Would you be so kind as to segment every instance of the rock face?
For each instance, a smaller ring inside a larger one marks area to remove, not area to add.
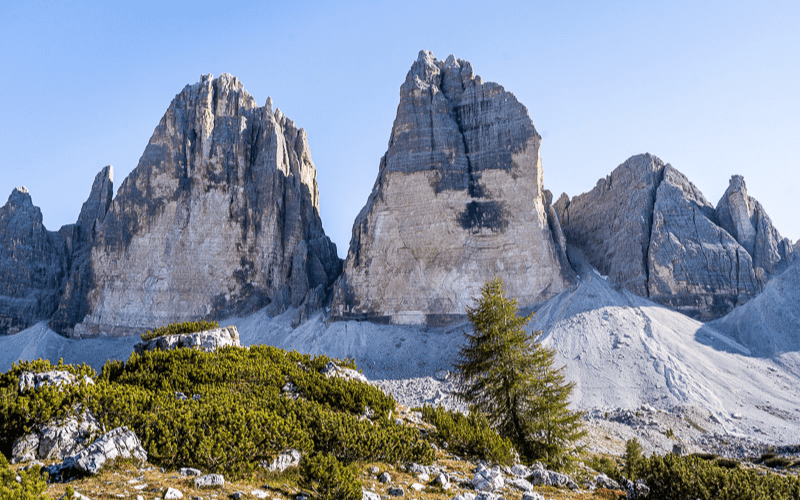
[[[761,272],[766,273],[768,278],[783,272],[794,259],[795,249],[790,240],[782,237],[772,224],[771,220],[764,209],[758,201],[748,195],[743,177],[735,174],[730,181],[729,186],[717,204],[716,217],[718,224],[732,235],[747,251],[752,257],[754,267],[762,279]]]
[[[48,472],[53,476],[59,477],[70,469],[91,474],[98,474],[106,462],[119,458],[128,458],[147,461],[147,454],[134,432],[123,426],[116,428],[102,436],[78,453],[67,458],[59,464],[55,464],[48,468]]]
[[[701,320],[718,318],[757,295],[772,276],[784,269],[794,258],[792,244],[775,230],[760,204],[747,196],[742,178],[735,175],[728,190],[715,209],[683,174],[654,156],[645,154],[631,157],[591,190],[570,200],[564,194],[554,205],[568,243],[579,248],[597,270],[628,290]]]
[[[100,228],[113,198],[113,166],[107,165],[95,177],[89,197],[83,205],[76,224],[62,227],[60,231],[65,240],[69,278],[65,281],[63,290],[60,296],[60,305],[50,321],[50,327],[57,331],[64,331],[88,313],[86,300],[79,300],[89,289],[93,283],[92,269],[89,263],[90,254]]]
[[[731,235],[713,222],[715,210],[691,182],[671,166],[667,164],[663,170],[663,179],[657,191],[647,258],[647,292],[650,299],[696,318],[706,320],[721,316],[758,294],[761,289],[761,282],[757,279],[751,256]]]
[[[138,165],[124,182],[110,206],[103,195],[83,209],[96,214],[91,247],[85,259],[71,275],[52,325],[57,331],[71,336],[128,335],[175,321],[216,318],[251,312],[272,303],[278,312],[289,306],[319,307],[342,268],[334,244],[324,235],[318,209],[318,190],[305,132],[272,106],[270,100],[260,108],[235,77],[225,74],[216,79],[206,74],[199,83],[187,87],[175,97],[155,131]]]
[[[14,443],[12,454],[12,463],[39,459],[44,460],[62,460],[83,450],[97,435],[100,431],[100,424],[90,412],[84,411],[79,417],[71,416],[59,421],[54,421],[19,439]]]
[[[27,188],[21,187],[13,190],[7,202],[0,210],[0,335],[13,334],[51,316],[58,305],[60,288],[66,271],[66,266],[63,239],[59,233],[50,232],[44,227],[41,210],[33,204]]]
[[[237,329],[234,325],[222,328],[218,328],[211,330],[189,334],[171,335],[158,337],[135,345],[134,348],[136,352],[140,354],[146,351],[158,349],[163,350],[170,350],[180,348],[192,348],[208,352],[213,352],[220,348],[229,346],[242,347]]]
[[[361,319],[402,324],[441,324],[462,316],[485,281],[499,275],[504,281],[507,293],[518,298],[522,305],[537,303],[567,288],[574,277],[572,270],[561,265],[546,212],[539,147],[541,140],[524,106],[498,84],[481,82],[468,62],[450,57],[445,61],[438,60],[429,52],[421,51],[401,87],[399,106],[386,155],[381,159],[378,177],[367,203],[355,221],[344,273],[335,286],[330,315],[335,319]]]

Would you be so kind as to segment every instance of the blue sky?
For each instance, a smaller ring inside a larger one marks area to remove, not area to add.
[[[649,151],[686,174],[715,206],[733,174],[744,174],[748,189],[764,206],[781,233],[795,241],[800,238],[797,198],[800,190],[800,2],[452,2],[167,2],[30,2],[2,2],[0,9],[0,90],[4,96],[0,124],[0,204],[16,186],[27,185],[50,230],[75,221],[96,173],[106,164],[114,164],[116,188],[134,167],[173,96],[204,73],[237,75],[260,105],[271,95],[275,105],[306,130],[318,176],[324,228],[345,256],[354,218],[367,200],[387,145],[404,76],[422,48],[441,58],[451,54],[470,61],[482,79],[498,82],[525,104],[543,140],[544,184],[555,193],[582,194],[630,156]]]

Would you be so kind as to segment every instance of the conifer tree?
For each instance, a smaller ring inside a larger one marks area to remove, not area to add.
[[[498,433],[512,440],[520,454],[528,461],[542,460],[555,467],[563,465],[575,442],[583,436],[581,414],[568,410],[569,399],[575,383],[566,383],[562,368],[553,368],[555,351],[542,346],[539,341],[542,332],[528,334],[524,328],[533,315],[519,316],[516,299],[506,298],[500,278],[485,284],[474,308],[467,308],[467,314],[473,326],[473,333],[465,332],[467,343],[459,352],[460,358],[455,367],[458,398],[470,405],[471,410],[483,413]]]

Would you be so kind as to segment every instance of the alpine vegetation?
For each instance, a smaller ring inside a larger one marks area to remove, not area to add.
[[[575,383],[564,381],[563,368],[557,369],[553,366],[555,351],[542,346],[538,341],[542,332],[527,333],[524,328],[533,315],[519,316],[516,299],[506,297],[499,278],[485,284],[474,308],[467,308],[467,313],[474,329],[473,333],[465,333],[468,343],[460,350],[460,359],[456,366],[458,381],[458,397],[470,406],[471,411],[484,414],[492,426],[501,435],[510,439],[526,461],[541,460],[555,467],[563,466],[570,452],[574,451],[574,443],[583,436],[581,413],[568,410],[569,398]]]

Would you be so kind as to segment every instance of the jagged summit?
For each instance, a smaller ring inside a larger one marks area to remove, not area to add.
[[[716,209],[707,201],[699,190],[679,171],[650,154],[632,156],[588,192],[569,200],[563,196],[556,204],[567,241],[583,251],[592,265],[615,282],[635,293],[702,320],[718,318],[757,295],[772,276],[781,271],[793,260],[793,249],[789,241],[781,237],[758,202],[748,197],[742,176],[733,176],[729,187]]]
[[[539,147],[541,140],[524,106],[498,83],[484,82],[474,74],[470,63],[451,56],[441,62],[429,52],[421,51],[400,89],[400,101],[386,154],[381,160],[374,189],[356,220],[343,276],[337,281],[331,311],[335,319],[358,318],[381,322],[420,324],[445,323],[461,317],[484,281],[502,274],[509,294],[518,296],[521,304],[537,303],[569,287],[575,273],[562,265],[545,208]]]
[[[12,190],[6,204],[0,208],[0,335],[16,333],[51,315],[58,302],[59,289],[66,265],[62,239],[58,233],[48,231],[43,224],[43,217],[40,208],[34,205],[29,191],[23,186]]]
[[[319,307],[341,266],[333,243],[325,236],[319,215],[316,173],[304,132],[278,110],[273,113],[270,99],[261,109],[237,78],[225,73],[217,78],[204,74],[200,82],[187,86],[175,97],[154,132],[138,164],[122,184],[95,231],[92,250],[82,270],[71,275],[65,294],[53,325],[66,334],[78,336],[125,335],[178,320],[210,318],[252,311],[272,303],[278,312],[289,305]],[[102,206],[108,198],[100,197],[97,202]]]

